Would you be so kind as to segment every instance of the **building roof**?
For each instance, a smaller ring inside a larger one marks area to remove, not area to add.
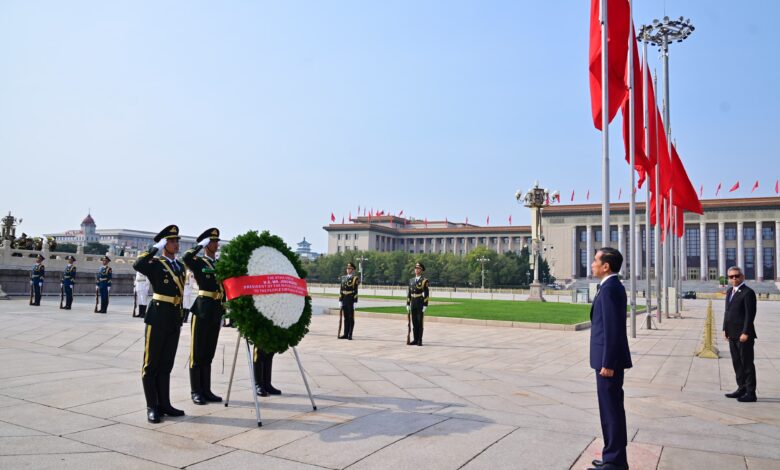
[[[91,216],[91,214],[88,214],[83,220],[81,223],[81,225],[96,225],[94,220]]]
[[[733,210],[756,209],[780,209],[780,197],[759,197],[755,198],[704,199],[700,200],[702,207],[705,212],[715,210]],[[543,216],[550,216],[595,213],[600,213],[602,209],[602,203],[595,203],[593,204],[580,204],[552,205],[544,208],[542,212]],[[621,213],[628,213],[629,209],[629,202],[621,202],[619,203],[610,203],[610,212]],[[645,202],[636,202],[636,210],[645,211]]]
[[[368,230],[401,236],[436,235],[492,234],[505,233],[530,234],[531,230],[530,225],[514,226],[491,226],[483,227],[461,224],[453,226],[443,227],[430,227],[428,228],[412,226],[402,226],[409,228],[391,227],[373,223],[373,218],[371,223],[331,224],[322,228],[328,232],[335,231],[343,231]],[[429,226],[433,223],[429,221]]]

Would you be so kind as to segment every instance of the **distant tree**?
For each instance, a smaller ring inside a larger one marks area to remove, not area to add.
[[[84,249],[84,253],[87,254],[104,255],[109,251],[109,246],[107,245],[96,242],[92,242],[85,245]]]
[[[56,250],[57,252],[72,253],[76,253],[77,251],[77,245],[72,243],[62,243],[57,245],[57,249]]]

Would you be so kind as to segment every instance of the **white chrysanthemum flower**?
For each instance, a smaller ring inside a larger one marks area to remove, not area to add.
[[[305,297],[291,294],[252,295],[255,308],[264,316],[272,321],[274,325],[284,328],[288,328],[297,322],[301,317],[305,303]],[[247,264],[248,275],[252,276],[272,274],[279,274],[288,275],[298,278],[298,274],[289,259],[276,249],[264,246],[254,250]]]

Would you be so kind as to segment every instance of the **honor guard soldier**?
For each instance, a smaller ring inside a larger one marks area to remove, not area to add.
[[[185,253],[183,260],[188,269],[192,272],[197,284],[197,296],[192,305],[190,363],[191,398],[196,405],[204,405],[208,402],[221,402],[222,398],[211,392],[211,366],[217,345],[224,309],[224,292],[221,283],[216,279],[215,267],[217,263],[216,254],[220,239],[220,231],[216,228],[209,228],[197,238],[197,245]],[[203,249],[203,256],[196,256]]]
[[[415,277],[409,281],[409,285],[407,299],[407,312],[410,318],[411,328],[408,329],[413,329],[413,340],[409,341],[409,331],[407,335],[407,344],[422,346],[423,327],[424,323],[423,318],[428,305],[429,295],[429,281],[422,275],[425,270],[423,263],[417,262],[415,266]]]
[[[149,297],[149,282],[147,277],[140,272],[136,272],[134,283],[134,290],[135,300],[138,308],[138,312],[137,316],[134,311],[132,315],[139,317],[144,318],[146,313]]]
[[[74,264],[75,260],[75,256],[69,255],[65,258],[68,262],[65,268],[62,277],[62,287],[64,291],[65,299],[65,305],[60,308],[70,310],[72,306],[74,285],[75,285],[75,279],[77,270]]]
[[[270,395],[280,395],[282,392],[271,384],[273,361],[275,353],[268,353],[256,346],[254,347],[253,362],[255,380],[256,394],[262,397],[266,397]]]
[[[338,338],[352,340],[352,335],[354,327],[354,304],[358,302],[358,289],[360,282],[359,277],[353,274],[355,267],[353,263],[349,262],[346,267],[346,275],[342,277],[339,299],[341,309],[344,319],[344,334]]]
[[[98,271],[96,275],[96,289],[99,293],[100,299],[100,310],[96,313],[107,313],[107,310],[109,302],[109,296],[112,283],[112,268],[108,266],[111,260],[108,256],[104,256],[100,259],[103,264]]]
[[[182,322],[182,299],[185,267],[174,258],[179,249],[179,228],[175,225],[169,225],[154,237],[155,244],[151,250],[140,255],[133,266],[135,270],[145,275],[151,284],[153,292],[152,300],[145,314],[145,345],[142,369],[142,382],[147,405],[147,420],[152,423],[159,423],[163,415],[174,416],[184,416],[184,411],[172,407],[170,400],[170,374],[173,368]],[[160,251],[161,257],[154,257]]]
[[[31,290],[30,305],[36,306],[40,306],[41,297],[44,283],[45,273],[45,266],[43,265],[44,257],[39,254],[36,258],[36,264],[33,266],[31,274]]]

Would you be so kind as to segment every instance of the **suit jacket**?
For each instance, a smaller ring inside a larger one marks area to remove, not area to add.
[[[743,283],[736,293],[732,296],[733,287],[728,288],[725,305],[725,312],[723,326],[723,330],[729,338],[737,339],[742,334],[748,334],[751,339],[757,338],[754,324],[757,308],[756,294],[753,290]]]
[[[616,275],[604,281],[592,303],[591,315],[590,367],[598,371],[602,368],[617,370],[633,367],[629,349],[626,329],[627,307],[627,300],[625,288]]]

